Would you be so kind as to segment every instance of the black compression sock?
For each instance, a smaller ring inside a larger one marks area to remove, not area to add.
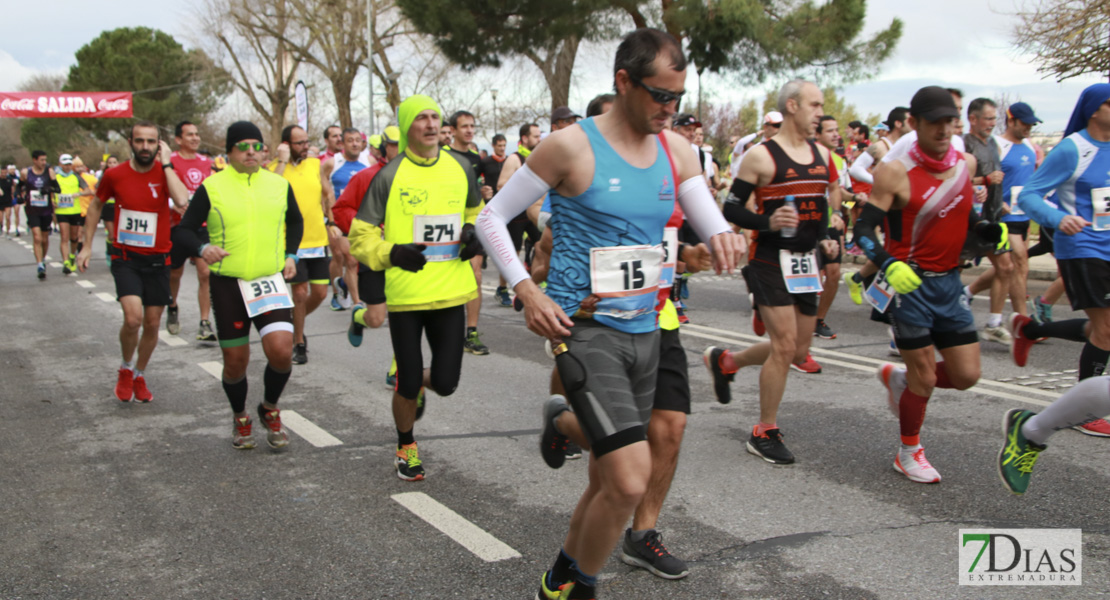
[[[477,331],[477,327],[467,327],[466,330],[466,336],[469,337],[469,336]]]
[[[409,445],[415,443],[415,441],[412,428],[408,432],[403,432],[397,429],[398,437],[398,447]]]
[[[863,279],[861,276],[859,271],[855,271],[851,276],[851,279],[854,283],[861,284],[863,283]]]
[[[247,378],[244,376],[238,380],[230,383],[226,380],[222,380],[222,384],[231,406],[234,413],[239,414],[245,412],[245,404],[247,399],[248,389]]]
[[[1087,341],[1084,332],[1085,327],[1089,320],[1081,318],[1041,323],[1033,321],[1025,325],[1022,332],[1027,339],[1033,340],[1045,337],[1081,342]]]
[[[567,554],[562,548],[554,564],[548,574],[547,586],[549,590],[555,590],[560,586],[574,579],[576,572],[576,561]]]
[[[77,245],[77,253],[80,253],[83,249],[83,244],[84,243],[79,241]]]
[[[280,372],[273,369],[271,365],[267,364],[264,373],[264,399],[266,403],[273,405],[277,403],[291,374],[291,370]]]
[[[1105,370],[1107,362],[1110,358],[1110,350],[1104,350],[1088,342],[1085,345],[1081,353],[1079,369],[1079,380],[1083,380],[1088,378],[1102,375]]]

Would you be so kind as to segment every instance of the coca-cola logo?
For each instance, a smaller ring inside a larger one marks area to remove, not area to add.
[[[26,111],[34,109],[34,100],[29,98],[15,99],[5,98],[0,104],[0,110],[11,111]]]
[[[103,111],[126,111],[129,107],[129,101],[123,98],[112,101],[105,99],[101,99],[97,105],[98,110]]]

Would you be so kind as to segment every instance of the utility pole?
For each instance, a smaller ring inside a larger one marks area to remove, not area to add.
[[[368,56],[367,61],[369,94],[368,101],[370,116],[370,125],[369,134],[372,135],[376,133],[376,121],[374,107],[374,88],[373,84],[374,76],[374,45],[373,40],[375,27],[374,27],[373,4],[374,0],[367,0],[367,32],[366,36],[368,47]]]

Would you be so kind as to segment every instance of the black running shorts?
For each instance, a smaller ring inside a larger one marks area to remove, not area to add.
[[[171,259],[170,268],[176,270],[183,267],[186,262],[191,258],[195,258],[182,246],[175,244],[171,249],[170,255]],[[203,227],[196,233],[202,244],[209,243],[209,235],[206,227]],[[171,229],[171,240],[173,236],[173,231],[177,226]]]
[[[668,410],[690,414],[691,406],[691,396],[688,373],[688,362],[685,350],[682,346],[678,329],[672,330],[660,329],[660,350],[653,410]]]
[[[360,263],[358,273],[358,291],[360,301],[368,306],[383,304],[386,302],[385,290],[385,275],[384,271],[375,271]]]
[[[253,323],[261,338],[274,331],[284,331],[293,332],[292,317],[292,308],[278,309],[263,313],[251,319],[248,314],[237,279],[211,273],[210,278],[210,294],[212,302],[212,310],[215,317],[217,337],[221,348],[241,346],[249,343],[250,325]]]
[[[26,211],[26,223],[28,230],[37,228],[46,233],[50,233],[52,229],[53,217],[53,213],[39,214],[33,214],[29,211]]]
[[[330,281],[330,273],[329,268],[331,257],[316,257],[314,258],[302,258],[297,261],[297,272],[289,282],[294,284],[310,282],[316,284],[327,285]]]
[[[115,283],[118,300],[126,296],[139,296],[143,306],[166,306],[171,304],[170,275],[165,254],[145,255],[131,253],[126,257],[114,256],[110,267]]]
[[[79,214],[55,214],[58,223],[60,224],[65,223],[74,226],[81,226],[83,223],[83,217]]]
[[[816,292],[795,294],[788,292],[780,267],[758,259],[752,261],[743,268],[741,272],[757,306],[788,306],[795,305],[800,313],[806,316],[816,316],[818,304]]]
[[[1082,310],[1092,308],[1103,308],[1110,307],[1110,262],[1094,258],[1079,258],[1075,259],[1057,259],[1057,264],[1065,286],[1067,295],[1074,310]]]

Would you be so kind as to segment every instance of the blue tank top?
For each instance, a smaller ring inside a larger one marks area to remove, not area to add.
[[[357,161],[344,161],[338,168],[334,169],[331,176],[331,180],[336,198],[340,196],[352,177],[357,173],[367,167],[367,165]],[[337,163],[341,158],[340,154],[335,156]]]
[[[651,246],[659,249],[644,251],[645,264],[654,262],[654,252],[662,253],[663,230],[674,209],[677,186],[673,180],[673,172],[665,150],[656,137],[657,157],[652,165],[642,169],[630,165],[605,141],[592,118],[577,122],[586,134],[594,155],[594,176],[589,188],[577,197],[564,197],[554,191],[550,193],[553,248],[548,279],[547,293],[569,316],[577,312],[581,301],[591,294],[600,273],[608,273],[608,281],[624,281],[627,292],[617,292],[603,296],[594,315],[594,321],[627,333],[644,333],[657,329],[656,298],[659,276],[644,275],[635,256],[625,256],[616,262],[601,258],[602,254],[613,255],[610,250],[597,253],[595,249],[623,247],[628,246]],[[592,270],[591,262],[599,263]]]
[[[1036,153],[1031,147],[1023,143],[1013,143],[997,135],[1000,150],[1001,159],[1001,169],[1004,175],[1002,196],[1004,204],[1011,208],[1011,213],[1004,215],[1002,221],[1007,223],[1024,222],[1029,221],[1030,217],[1024,214],[1017,205],[1017,198],[1011,196],[1015,187],[1023,186],[1036,170]]]

